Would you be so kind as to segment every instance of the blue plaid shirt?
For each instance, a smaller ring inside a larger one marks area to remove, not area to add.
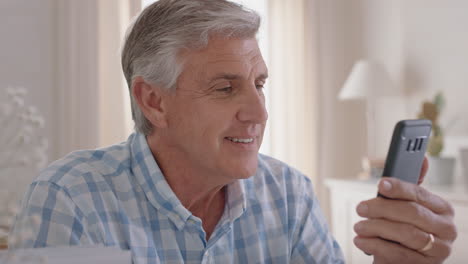
[[[303,174],[270,157],[259,155],[259,164],[256,174],[249,179],[239,180],[227,186],[227,199],[223,215],[207,242],[201,220],[184,207],[170,188],[155,160],[143,135],[135,132],[126,142],[103,149],[74,152],[45,169],[31,185],[23,200],[21,208],[10,236],[11,247],[46,247],[64,245],[101,245],[132,250],[133,263],[344,263],[340,248],[331,235],[313,192],[312,183]]]

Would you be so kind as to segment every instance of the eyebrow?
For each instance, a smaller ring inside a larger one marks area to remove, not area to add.
[[[215,81],[220,79],[224,79],[231,80],[239,79],[243,78],[241,76],[236,74],[221,73],[216,75],[212,78],[211,78],[210,82]],[[268,78],[268,74],[260,74],[257,78],[256,76],[256,80],[265,80]]]

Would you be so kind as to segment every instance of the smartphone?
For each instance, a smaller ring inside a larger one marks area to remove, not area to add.
[[[403,120],[398,122],[395,127],[393,133],[387,157],[385,163],[382,177],[394,177],[404,181],[416,184],[418,182],[426,151],[432,127],[432,124],[430,120],[422,119],[418,119],[414,120]]]

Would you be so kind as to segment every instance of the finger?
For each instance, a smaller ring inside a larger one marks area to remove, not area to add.
[[[398,222],[394,222],[382,219],[370,219],[368,220],[360,221],[354,225],[354,229],[357,235],[364,237],[377,237],[392,241],[397,242],[404,246],[414,250],[422,249],[427,243],[427,233],[418,228],[408,224]]]
[[[354,238],[354,244],[360,249],[365,252],[374,256],[374,263],[427,263],[427,257],[423,255],[418,252],[404,247],[398,244],[378,238],[367,238],[358,236]]]
[[[417,251],[406,248],[402,245],[381,239],[377,238],[367,238],[358,236],[354,238],[354,243],[358,248],[367,253],[374,256],[374,263],[409,263],[413,264],[424,263],[442,263],[442,260],[448,256],[438,256],[436,257],[426,256]]]
[[[427,157],[424,157],[424,158],[419,179],[418,181],[418,185],[420,185],[424,180],[426,175],[429,168],[429,163]]]
[[[413,226],[407,224],[388,221],[380,219],[363,220],[354,225],[354,229],[358,236],[370,238],[380,238],[391,241],[397,242],[401,245],[407,248],[418,251],[426,246],[430,239],[429,234]],[[420,252],[421,254],[434,257],[439,256],[448,256],[450,252],[450,245],[445,241],[440,239],[436,236],[434,236],[434,242],[430,250],[424,252]]]
[[[446,201],[442,198],[428,191],[423,187],[417,185],[402,181],[398,179],[389,177],[386,177],[379,182],[378,189],[381,194],[388,198],[401,200],[412,201],[422,205],[423,206],[428,208],[434,212],[438,214],[454,215],[454,211],[451,205]]]
[[[395,200],[380,198],[374,198],[360,203],[357,208],[357,213],[362,217],[373,219],[383,219],[391,221],[404,223],[412,225],[428,233],[432,233],[441,238],[452,241],[456,238],[456,229],[451,217],[436,214],[427,208],[417,203],[409,201]]]

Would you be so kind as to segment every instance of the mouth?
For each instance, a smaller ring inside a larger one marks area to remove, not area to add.
[[[254,136],[246,135],[244,136],[236,136],[231,137],[229,136],[224,138],[224,139],[228,146],[237,152],[239,151],[242,153],[246,154],[246,152],[251,153],[257,153],[259,148],[257,142],[258,138]]]
[[[254,140],[254,138],[242,138],[230,137],[226,137],[224,138],[232,142],[236,143],[249,144],[253,142]]]

